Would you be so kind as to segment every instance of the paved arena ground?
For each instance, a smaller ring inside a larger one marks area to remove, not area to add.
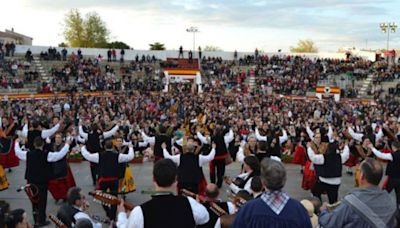
[[[23,191],[17,192],[17,188],[25,184],[24,176],[25,168],[25,162],[21,162],[19,167],[13,169],[12,173],[7,173],[7,177],[10,183],[10,187],[7,190],[0,192],[0,199],[3,199],[10,203],[12,209],[23,208],[27,211],[31,221],[33,221],[31,213],[31,206],[29,200]],[[150,195],[141,194],[142,190],[153,190],[152,179],[152,163],[148,162],[141,164],[131,164],[135,181],[137,188],[136,192],[128,194],[126,199],[127,201],[136,205],[140,204],[150,199]],[[300,166],[291,164],[286,164],[287,174],[288,179],[285,188],[291,197],[301,200],[306,197],[310,196],[311,192],[303,190],[300,186],[302,178],[302,174],[300,172]],[[72,163],[71,166],[77,184],[86,193],[94,189],[91,179],[89,165],[86,161],[81,163]],[[342,184],[339,191],[339,198],[341,198],[352,189],[354,188],[354,176],[348,176],[343,167],[343,173]],[[105,217],[105,213],[100,205],[92,201],[92,197],[87,196],[87,198],[90,202],[90,208],[89,212],[94,215]],[[55,214],[61,203],[56,204],[50,193],[48,195],[47,210],[47,214],[51,213]],[[226,175],[233,177],[240,173],[240,166],[237,162],[228,166],[227,169]],[[226,187],[225,185],[221,191],[221,198],[225,201],[227,193]],[[209,171],[206,165],[203,169],[208,181],[209,179]],[[323,198],[323,200],[327,200],[327,198]],[[392,194],[393,197],[395,201],[393,192]]]

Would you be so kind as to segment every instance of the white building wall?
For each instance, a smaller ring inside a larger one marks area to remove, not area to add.
[[[158,59],[166,60],[166,58],[178,58],[178,51],[176,50],[155,51],[143,50],[125,50],[125,60],[134,60],[137,54],[141,58],[142,55],[148,56],[147,55],[154,56]],[[328,52],[312,53],[277,53],[269,52],[267,53],[260,53],[260,55],[269,55],[267,56],[277,55],[281,56],[290,55],[305,56],[312,59],[321,58],[346,59],[345,53],[332,53]],[[16,54],[25,54],[28,49],[30,49],[34,55],[40,54],[40,52],[44,52],[48,50],[49,46],[37,46],[21,45],[17,45],[16,50]],[[82,54],[85,56],[96,56],[96,57],[100,54],[103,58],[107,58],[107,53],[108,49],[86,48],[81,48]],[[221,57],[225,60],[234,60],[234,52],[228,52],[220,51],[218,52],[202,52],[202,56],[209,57]],[[374,61],[375,59],[375,54],[370,52],[365,52],[359,51],[352,54]],[[253,52],[238,52],[238,59],[246,55],[253,55]],[[73,51],[76,55],[78,48],[67,48],[70,55]],[[198,57],[198,53],[196,51],[193,55],[196,59]],[[56,47],[59,52],[64,48]],[[186,58],[189,52],[185,52],[184,55]],[[119,58],[119,50],[117,50],[117,58]]]

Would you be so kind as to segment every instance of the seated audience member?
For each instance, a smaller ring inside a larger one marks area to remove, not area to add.
[[[319,218],[319,223],[323,228],[338,227],[396,227],[398,224],[398,210],[394,201],[390,195],[385,191],[378,187],[383,175],[383,168],[379,161],[371,158],[366,158],[360,165],[360,171],[356,177],[358,179],[360,188],[353,191],[343,199],[341,204],[331,212],[328,211],[326,202],[321,208],[321,214]]]
[[[261,178],[265,188],[266,192],[259,198],[246,203],[239,211],[232,227],[237,228],[279,227],[283,228],[302,227],[312,227],[310,219],[306,209],[302,206],[300,202],[289,197],[288,194],[282,191],[286,181],[286,170],[282,163],[265,157],[261,163]]]

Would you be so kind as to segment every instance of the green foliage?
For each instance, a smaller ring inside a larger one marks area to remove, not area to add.
[[[59,44],[58,43],[58,47],[64,47],[65,48],[69,46],[65,43],[63,42]]]
[[[204,47],[203,51],[208,52],[212,52],[223,51],[220,47],[208,45]]]
[[[130,46],[123,42],[119,41],[115,41],[107,44],[107,48],[120,49],[130,49]]]
[[[290,47],[290,51],[294,53],[317,53],[318,51],[318,49],[313,41],[309,39],[305,40],[299,40],[297,47]]]
[[[164,50],[166,49],[164,45],[165,44],[158,43],[160,42],[156,42],[152,44],[149,44],[150,48],[150,50]]]
[[[76,47],[99,48],[103,48],[107,47],[109,34],[109,30],[107,28],[105,23],[97,13],[93,12],[86,14],[84,19],[78,9],[73,9],[68,13],[66,15],[64,21],[64,30],[63,34],[65,39],[71,47]]]

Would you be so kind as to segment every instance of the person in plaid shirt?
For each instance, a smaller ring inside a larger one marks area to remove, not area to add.
[[[286,181],[286,171],[282,163],[265,157],[261,163],[261,178],[266,190],[266,192],[262,194],[260,198],[251,201],[241,208],[237,215],[232,227],[237,228],[275,227],[286,228],[311,228],[311,222],[306,210],[297,200],[290,198],[288,194],[282,190]]]

